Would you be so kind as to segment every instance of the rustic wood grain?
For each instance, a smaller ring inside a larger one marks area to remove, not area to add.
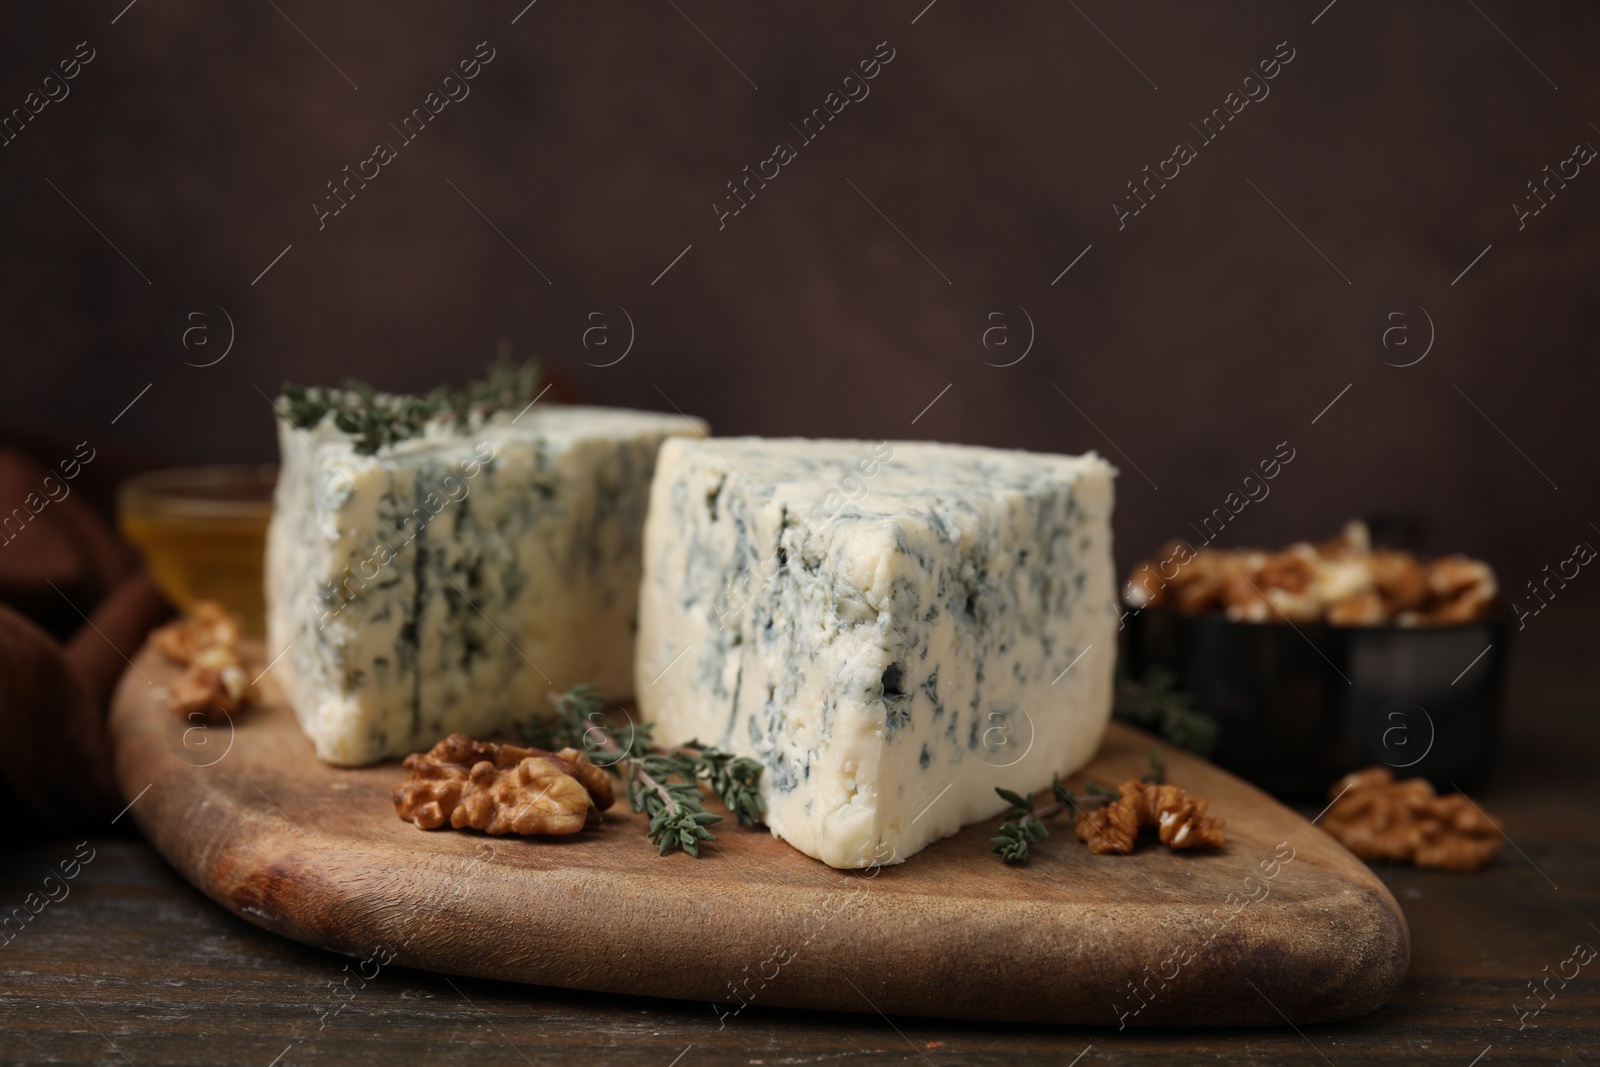
[[[562,990],[387,967],[335,1016],[332,990],[357,961],[288,941],[240,920],[189,886],[142,841],[91,839],[99,853],[72,884],[70,898],[49,906],[0,948],[0,1063],[271,1064],[417,1063],[507,1067],[598,1062],[657,1067],[740,1067],[867,1061],[914,1067],[973,1065],[1065,1067],[1112,1067],[1210,1063],[1360,1067],[1393,1062],[1486,1066],[1593,1062],[1600,1040],[1600,978],[1588,967],[1522,1030],[1512,1009],[1530,1004],[1527,983],[1564,960],[1578,940],[1600,945],[1588,923],[1600,921],[1600,774],[1600,676],[1593,667],[1600,603],[1560,601],[1517,638],[1502,763],[1478,801],[1501,818],[1517,847],[1469,877],[1380,864],[1375,870],[1406,911],[1414,941],[1410,973],[1396,994],[1381,1008],[1350,1022],[1236,1030],[1075,1028],[785,1010],[755,1004],[721,1026],[706,1004]],[[9,914],[79,843],[75,838],[8,852],[0,866],[0,906]],[[591,919],[598,926],[609,917],[603,905]],[[132,816],[101,832],[125,831]]]
[[[1380,879],[1302,817],[1202,761],[1169,751],[1170,779],[1207,797],[1229,821],[1229,846],[1219,854],[1175,853],[1149,844],[1130,856],[1092,856],[1072,835],[1065,819],[1025,869],[1004,865],[989,850],[993,823],[968,829],[897,866],[869,873],[831,870],[766,834],[725,825],[704,857],[657,856],[643,839],[641,817],[621,809],[597,832],[552,841],[421,831],[395,817],[389,793],[403,775],[394,764],[349,771],[318,762],[271,682],[264,704],[188,743],[158,689],[174,670],[146,649],[120,689],[111,720],[121,784],[129,797],[148,790],[131,814],[159,851],[193,883],[239,916],[290,938],[364,959],[388,957],[401,966],[601,992],[680,997],[728,1019],[745,1004],[841,1011],[1113,1026],[1281,1025],[1285,1016],[1314,1023],[1361,1015],[1385,1001],[1404,977],[1409,950],[1405,920]],[[1107,784],[1144,772],[1149,737],[1115,725],[1088,773]],[[1294,858],[1265,880],[1259,865],[1291,851]]]

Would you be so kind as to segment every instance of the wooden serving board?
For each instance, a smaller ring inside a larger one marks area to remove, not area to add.
[[[121,682],[110,716],[119,779],[138,825],[173,866],[205,893],[246,920],[293,939],[372,962],[567,988],[701,1000],[719,1018],[746,1005],[1104,1026],[1297,1025],[1359,1016],[1386,1001],[1406,975],[1410,935],[1397,903],[1368,867],[1300,816],[1204,761],[1164,747],[1170,780],[1206,798],[1227,821],[1227,849],[1215,854],[1175,853],[1146,841],[1131,855],[1092,856],[1062,817],[1026,866],[1007,866],[989,851],[996,821],[970,827],[893,867],[866,872],[832,870],[765,833],[722,822],[700,858],[658,855],[642,835],[643,820],[619,803],[599,830],[564,839],[523,839],[418,829],[396,817],[389,794],[403,776],[396,763],[352,770],[320,763],[271,678],[263,680],[264,703],[199,733],[169,711],[161,688],[176,671],[147,647]],[[1115,723],[1086,774],[1108,786],[1145,773],[1150,737]]]

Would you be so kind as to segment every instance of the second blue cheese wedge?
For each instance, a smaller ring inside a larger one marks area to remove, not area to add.
[[[1083,766],[1097,749],[1111,710],[1117,622],[1110,531],[1114,469],[1095,455],[1074,457],[926,443],[721,438],[668,440],[659,455],[646,526],[635,693],[661,745],[700,741],[759,759],[770,830],[805,853],[841,869],[898,862],[932,842],[1005,809],[994,788],[1031,791]]]
[[[660,443],[672,433],[703,433],[703,423],[685,417],[600,408],[539,404],[465,422],[429,421],[416,436],[367,448],[329,414],[307,428],[279,420],[281,465],[266,559],[270,655],[284,650],[275,669],[319,758],[341,765],[358,765],[427,748],[453,731],[479,737],[547,708],[545,693],[588,682],[610,697],[625,697],[631,688],[642,533],[648,490]],[[379,396],[384,412],[411,401]]]

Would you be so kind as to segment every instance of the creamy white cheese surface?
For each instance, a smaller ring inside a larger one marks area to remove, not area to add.
[[[364,457],[330,420],[308,431],[279,422],[281,465],[267,552],[268,655],[288,649],[274,668],[320,758],[341,765],[358,765],[427,748],[454,730],[478,737],[546,707],[545,693],[588,681],[613,698],[631,692],[642,533],[648,490],[660,443],[671,434],[703,434],[705,424],[679,416],[577,406],[535,404],[520,414],[504,413],[459,432],[442,425]]]
[[[695,739],[759,759],[771,832],[831,866],[851,868],[903,860],[927,844],[1005,809],[994,787],[1028,791],[1083,766],[1099,745],[1111,708],[1117,620],[1109,525],[1115,469],[1095,455],[1072,457],[939,444],[742,438],[677,439],[662,445],[646,523],[635,694],[658,742],[672,746]]]

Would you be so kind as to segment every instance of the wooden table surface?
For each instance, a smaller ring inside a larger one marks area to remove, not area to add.
[[[353,961],[276,937],[232,916],[184,883],[144,843],[118,834],[129,819],[79,850],[77,839],[14,848],[0,867],[0,913],[11,914],[60,862],[95,849],[68,891],[0,947],[0,1063],[249,1064],[261,1067],[369,1062],[492,1065],[604,1062],[672,1067],[871,1062],[907,1064],[1183,1064],[1187,1063],[1354,1064],[1385,1060],[1458,1065],[1600,1063],[1600,958],[1566,982],[1550,977],[1539,1014],[1518,1016],[1537,1004],[1528,984],[1556,974],[1581,942],[1600,948],[1600,675],[1595,666],[1600,604],[1572,599],[1550,605],[1518,636],[1502,765],[1477,802],[1504,818],[1511,843],[1491,867],[1468,876],[1379,867],[1406,912],[1414,940],[1410,974],[1396,997],[1370,1016],[1344,1024],[1253,1030],[1146,1031],[991,1025],[750,1008],[720,1027],[710,1005],[571,992],[385,968],[360,991],[337,998],[332,989],[358,967]]]

